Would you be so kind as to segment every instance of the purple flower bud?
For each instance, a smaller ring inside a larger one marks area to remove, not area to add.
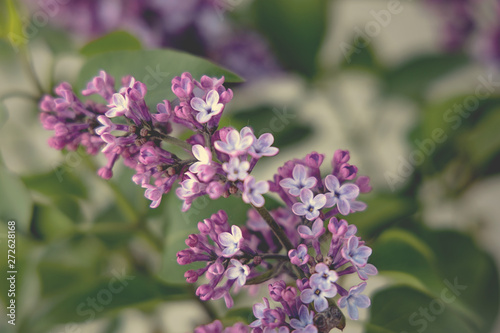
[[[275,282],[268,285],[269,292],[270,296],[274,301],[279,302],[282,300],[282,293],[286,287],[286,283],[282,280],[280,280]]]
[[[195,283],[198,279],[199,276],[198,275],[196,271],[192,270],[189,270],[185,272],[184,277],[186,278],[186,282],[189,283]]]

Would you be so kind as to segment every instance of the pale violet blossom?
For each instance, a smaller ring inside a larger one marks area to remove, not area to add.
[[[275,147],[271,147],[274,141],[274,136],[270,133],[263,133],[258,139],[254,139],[253,143],[249,150],[250,155],[255,158],[260,158],[264,156],[274,156],[279,153],[279,149]]]
[[[302,189],[300,192],[300,198],[302,202],[293,203],[292,210],[296,215],[300,216],[304,216],[311,221],[318,217],[320,212],[318,211],[324,207],[327,199],[324,194],[319,194],[315,196],[311,190],[307,189]]]
[[[207,167],[212,161],[212,155],[209,148],[204,147],[201,145],[197,144],[192,146],[192,153],[193,155],[198,161],[194,163],[190,166],[189,171],[196,173],[200,172],[201,167],[206,165]]]
[[[219,235],[219,241],[224,247],[222,254],[225,257],[231,257],[239,251],[240,247],[240,242],[242,239],[242,234],[241,229],[237,226],[233,225],[231,228],[231,233],[227,232],[224,232]]]
[[[279,184],[282,188],[287,189],[290,195],[295,196],[300,196],[300,191],[304,188],[308,189],[312,188],[316,185],[317,181],[315,177],[307,177],[307,173],[306,169],[303,165],[299,164],[294,167],[292,174],[293,178],[286,178],[281,180]]]
[[[254,139],[253,135],[243,135],[233,128],[227,135],[225,141],[216,141],[214,144],[215,148],[219,151],[227,154],[234,157],[240,155],[245,154],[253,143]]]
[[[114,117],[123,116],[128,110],[129,105],[129,101],[128,96],[123,97],[123,95],[119,93],[115,93],[112,97],[112,103],[106,106],[110,107],[110,108],[105,114],[106,116],[111,118]]]
[[[222,168],[227,174],[227,179],[231,181],[243,180],[247,177],[250,164],[248,161],[242,161],[237,157],[232,157],[229,162],[223,163]]]
[[[346,215],[350,213],[351,207],[351,200],[354,200],[359,194],[359,187],[356,185],[351,183],[340,186],[339,180],[334,175],[328,175],[325,179],[325,186],[330,192],[325,194],[327,201],[325,207],[332,207],[336,205],[339,211],[342,215]]]
[[[356,286],[351,287],[349,291],[348,295],[342,297],[338,300],[338,304],[340,308],[347,307],[347,311],[350,318],[354,320],[359,320],[359,313],[358,308],[366,308],[370,306],[370,299],[365,295],[360,295],[364,290],[366,286],[366,281]]]
[[[243,265],[239,260],[231,259],[230,263],[231,263],[232,266],[227,269],[226,274],[227,278],[231,280],[235,280],[236,278],[236,286],[241,287],[245,285],[247,277],[249,274],[250,270],[248,266],[247,265]]]
[[[269,185],[267,181],[262,181],[256,182],[254,176],[247,176],[244,181],[244,188],[242,198],[245,203],[250,203],[257,207],[261,207],[265,204],[265,200],[263,196],[261,196],[269,191]]]
[[[190,104],[193,109],[198,112],[196,115],[196,120],[200,123],[207,123],[212,117],[221,113],[223,109],[223,104],[219,102],[219,96],[218,91],[212,90],[207,93],[206,101],[198,97],[194,97],[191,101]]]

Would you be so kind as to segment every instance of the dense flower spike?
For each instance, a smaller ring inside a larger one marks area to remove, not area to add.
[[[353,319],[359,319],[358,309],[370,306],[369,298],[362,294],[369,276],[377,274],[377,268],[368,262],[372,251],[357,234],[357,228],[338,216],[344,217],[366,208],[366,204],[357,200],[359,195],[371,190],[368,177],[358,177],[358,168],[348,163],[350,158],[349,151],[336,150],[331,161],[332,171],[323,178],[319,171],[325,155],[313,152],[303,158],[286,162],[270,182],[258,181],[250,174],[261,157],[277,155],[278,149],[271,146],[274,139],[268,132],[256,138],[252,129],[218,128],[219,121],[226,104],[232,99],[232,91],[223,87],[224,79],[204,76],[197,82],[188,72],[172,79],[172,90],[177,97],[176,101],[163,100],[152,113],[145,101],[147,87],[132,77],[124,77],[117,92],[114,87],[114,78],[102,71],[88,85],[83,95],[99,94],[104,100],[103,104],[80,102],[68,84],[62,83],[56,90],[57,98],[46,96],[41,103],[43,126],[54,131],[56,148],[85,146],[91,154],[101,149],[108,161],[97,173],[106,180],[113,176],[112,169],[118,158],[136,171],[131,180],[145,189],[145,197],[151,200],[151,208],[159,207],[164,194],[178,184],[175,192],[183,202],[183,211],[188,210],[195,199],[205,195],[212,199],[234,195],[249,205],[247,224],[230,224],[226,213],[222,210],[198,223],[198,233],[189,235],[185,242],[187,248],[177,253],[177,264],[203,263],[201,268],[187,270],[184,275],[188,283],[198,283],[203,277],[205,281],[197,286],[196,295],[203,301],[223,299],[228,309],[234,305],[233,295],[243,288],[268,282],[269,295],[279,306],[271,306],[267,298],[253,306],[255,320],[247,326],[241,323],[225,329],[219,321],[197,328],[195,332],[289,332],[322,333],[330,330],[316,322],[325,316],[336,318],[331,327],[343,328],[342,313],[338,307],[347,309],[347,314]],[[282,199],[283,205],[269,211],[265,207],[265,193],[275,192]],[[186,142],[171,136],[174,125],[194,132]],[[345,285],[339,277],[355,273],[362,282],[357,285]],[[181,147],[174,152],[170,145]],[[286,284],[295,280],[296,287]]]

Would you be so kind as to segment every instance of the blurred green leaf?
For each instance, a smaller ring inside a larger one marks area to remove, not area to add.
[[[35,38],[39,38],[45,42],[52,52],[52,53],[56,55],[75,52],[75,44],[68,31],[63,30],[61,29],[53,28],[49,26],[41,27],[40,28]]]
[[[52,241],[56,239],[64,238],[72,234],[75,230],[75,225],[72,219],[55,206],[41,205],[36,205],[34,211],[32,220],[31,231],[40,238],[44,240]]]
[[[325,0],[310,0],[306,1],[300,0],[257,0],[253,2],[253,11],[257,28],[269,39],[281,61],[285,66],[310,78],[314,76],[317,72],[317,56],[321,47],[327,26],[328,9],[329,1]]]
[[[243,126],[251,126],[258,137],[264,133],[272,133],[275,139],[273,146],[280,147],[284,147],[288,145],[292,145],[302,141],[311,135],[313,131],[312,127],[297,118],[297,110],[288,110],[286,106],[281,109],[271,105],[264,105],[254,108],[248,109],[231,114],[231,118],[239,124],[243,124]]]
[[[358,42],[354,39],[350,44],[342,45],[341,43],[341,48],[343,51],[344,56],[343,60],[340,65],[340,69],[358,69],[365,70],[376,73],[381,73],[383,69],[382,66],[378,60],[372,47],[369,45],[363,46],[366,44],[360,45],[363,41]]]
[[[140,41],[135,37],[129,33],[125,31],[114,31],[104,36],[99,38],[88,43],[79,50],[81,54],[87,57],[93,56],[98,54],[112,51],[139,50],[142,48]]]
[[[5,105],[1,99],[0,102],[0,130],[4,125],[7,120],[8,120],[9,116],[8,111]]]
[[[242,308],[236,308],[228,310],[225,316],[222,321],[225,325],[226,326],[230,326],[237,322],[242,322],[248,324],[250,324],[255,318],[253,313],[253,309],[250,307],[246,307]]]
[[[415,213],[417,209],[417,205],[414,199],[395,194],[382,194],[375,193],[367,195],[367,196],[361,200],[369,206],[365,211],[349,215],[349,223],[356,225],[360,236],[364,238],[368,239],[383,231],[390,226],[396,224]]]
[[[247,219],[246,215],[250,206],[242,202],[241,198],[237,198],[232,196],[228,198],[221,198],[215,201],[211,200],[206,197],[201,197],[195,200],[190,210],[186,212],[181,212],[182,202],[174,195],[171,194],[167,196],[164,208],[165,215],[166,231],[165,244],[161,271],[159,275],[161,279],[169,283],[178,284],[186,284],[184,276],[185,271],[204,266],[204,263],[194,263],[190,265],[184,266],[179,265],[176,260],[176,253],[181,250],[187,248],[185,241],[190,233],[198,233],[197,224],[222,209],[227,212],[229,224],[243,225]]]
[[[484,116],[479,122],[467,135],[460,138],[461,145],[470,157],[472,165],[481,166],[486,164],[490,161],[497,155],[500,153],[500,136],[497,134],[500,127],[500,109],[493,111]]]
[[[69,170],[62,168],[42,174],[30,175],[22,177],[23,181],[29,189],[37,192],[51,198],[57,198],[70,196],[80,198],[87,198],[87,190],[81,179],[77,177]]]
[[[492,327],[499,308],[499,288],[498,273],[493,258],[477,247],[469,236],[453,231],[431,231],[418,227],[413,233],[401,230],[389,230],[382,234],[372,247],[374,251],[370,261],[377,266],[381,274],[391,277],[398,277],[397,272],[401,273],[396,281],[405,285],[385,289],[375,294],[371,308],[371,323],[394,332],[412,331],[420,327],[423,331],[428,325],[432,332],[440,332],[444,331],[489,333]],[[431,309],[430,315],[433,319],[426,320],[420,309]],[[378,332],[368,327],[366,332]],[[452,321],[459,316],[460,321]]]
[[[409,60],[393,68],[386,71],[382,80],[384,85],[383,92],[387,94],[393,94],[400,95],[420,101],[433,82],[467,64],[469,60],[467,56],[462,54],[430,54],[426,55],[420,55]]]
[[[22,181],[14,174],[7,170],[4,166],[0,164],[0,220],[3,221],[15,220],[17,228],[25,232],[29,230],[29,226],[33,208],[33,203],[28,191]]]
[[[170,50],[139,50],[137,51],[114,51],[96,55],[88,59],[81,69],[76,87],[78,91],[85,89],[87,82],[91,80],[94,76],[98,75],[100,70],[104,70],[116,78],[118,82],[123,76],[131,75],[146,85],[148,89],[146,97],[146,101],[151,110],[156,110],[156,105],[166,99],[174,99],[175,97],[171,90],[171,81],[175,76],[179,76],[184,72],[190,72],[194,78],[199,78],[203,75],[214,77],[224,76],[226,82],[242,82],[241,78],[235,74],[216,65],[207,60],[178,51]]]
[[[1,13],[4,13],[0,19],[0,37],[5,37],[16,47],[25,44],[27,40],[24,36],[23,26],[16,4],[13,0],[1,0],[0,5]]]

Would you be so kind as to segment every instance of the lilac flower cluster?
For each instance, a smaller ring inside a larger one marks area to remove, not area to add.
[[[305,333],[326,332],[335,327],[342,328],[345,324],[341,309],[346,308],[349,318],[359,319],[358,309],[370,306],[369,298],[362,294],[369,276],[377,274],[377,269],[367,261],[372,251],[356,234],[358,229],[342,218],[352,213],[366,209],[366,204],[358,200],[358,196],[371,190],[368,177],[358,175],[358,167],[349,164],[350,153],[343,150],[335,151],[331,164],[331,172],[323,177],[320,171],[325,156],[315,152],[287,162],[279,168],[272,181],[257,181],[250,174],[261,157],[277,155],[278,149],[272,146],[274,139],[269,132],[256,137],[249,126],[239,130],[229,127],[219,128],[219,122],[226,105],[232,100],[233,92],[223,86],[224,78],[202,77],[198,82],[188,72],[172,79],[172,90],[177,99],[158,104],[155,112],[151,112],[145,100],[147,87],[130,76],[122,78],[119,90],[115,90],[114,79],[102,70],[81,93],[85,96],[98,95],[107,103],[81,102],[66,82],[56,88],[57,97],[45,96],[41,103],[41,121],[46,128],[56,132],[49,144],[58,149],[84,147],[92,154],[102,151],[109,162],[97,172],[106,180],[113,176],[112,169],[118,159],[122,159],[125,165],[136,170],[132,180],[145,189],[145,197],[151,200],[151,208],[159,207],[163,194],[169,192],[177,181],[176,195],[184,202],[182,210],[187,211],[194,199],[205,195],[212,199],[234,195],[250,205],[245,226],[229,223],[227,215],[223,210],[198,223],[198,233],[189,235],[186,241],[187,248],[177,253],[177,263],[184,266],[199,261],[203,267],[186,271],[185,278],[190,283],[206,280],[197,287],[196,294],[202,301],[224,299],[228,309],[234,305],[233,295],[245,286],[257,286],[267,282],[271,299],[281,305],[272,307],[267,298],[252,308],[256,320],[247,326],[241,323],[225,329],[217,322],[198,328],[197,332],[285,332]],[[265,207],[264,195],[271,191],[283,201],[282,205],[269,211]],[[185,141],[171,135],[174,125],[194,133]],[[340,277],[355,273],[362,282],[352,286],[345,286]],[[183,159],[177,156],[171,145],[182,148]]]
[[[228,307],[232,306],[231,287],[236,286],[232,292],[236,292],[244,285],[260,284],[284,276],[285,278],[269,283],[270,298],[282,306],[272,307],[266,297],[262,303],[255,304],[253,309],[256,320],[249,325],[252,332],[326,332],[335,327],[343,327],[342,316],[339,308],[345,308],[350,318],[355,320],[359,318],[358,308],[367,308],[370,304],[369,298],[363,294],[368,277],[377,274],[377,269],[367,261],[372,252],[358,236],[356,227],[337,217],[366,209],[366,204],[357,200],[358,195],[371,190],[368,177],[357,177],[357,167],[349,164],[349,151],[338,150],[334,154],[331,173],[322,178],[319,170],[324,158],[322,154],[312,153],[302,159],[289,161],[283,166],[269,183],[270,190],[278,194],[286,205],[270,211],[269,216],[254,208],[248,210],[248,219],[245,226],[230,226],[227,222],[227,215],[222,211],[198,224],[199,234],[191,234],[185,243],[190,247],[177,253],[178,263],[183,265],[198,261],[207,264],[198,270],[188,270],[185,275],[187,283],[195,283],[203,274],[209,282],[198,287],[197,294],[203,300],[224,298]],[[341,285],[340,277],[355,273],[362,282],[347,288]],[[321,316],[330,311],[338,313],[333,323],[321,323]],[[213,332],[223,332],[222,325],[210,324],[215,326],[199,327],[200,332],[212,332],[209,327],[219,327]],[[276,233],[268,219],[275,221],[282,233]],[[328,240],[329,249],[323,253],[320,244]],[[288,255],[280,254],[285,245]],[[295,283],[295,287],[287,284],[286,279]],[[289,242],[282,242],[282,236]],[[338,295],[337,302],[332,301]]]
[[[245,127],[241,131],[228,127],[217,129],[224,108],[233,98],[233,92],[223,86],[224,78],[212,78],[204,76],[197,82],[188,72],[172,79],[172,90],[177,98],[173,101],[165,100],[157,106],[157,112],[151,112],[145,101],[147,90],[145,85],[130,76],[123,77],[120,90],[115,91],[113,78],[102,70],[99,76],[93,78],[82,92],[83,96],[100,95],[107,104],[80,101],[66,82],[54,89],[59,97],[45,96],[41,103],[41,120],[45,128],[55,131],[55,136],[48,142],[56,149],[75,149],[80,145],[85,146],[90,153],[95,154],[101,149],[109,162],[97,172],[102,178],[109,179],[113,176],[112,168],[120,157],[127,166],[137,171],[131,180],[145,189],[145,197],[152,201],[151,208],[158,207],[164,194],[170,191],[178,179],[180,184],[175,193],[184,201],[183,210],[188,210],[193,200],[202,195],[207,195],[212,199],[242,192],[243,201],[260,207],[265,203],[262,195],[268,191],[268,184],[262,181],[258,182],[249,175],[261,157],[277,155],[278,149],[271,146],[274,140],[273,135],[266,133],[256,139],[251,128]],[[173,124],[196,132],[186,142],[171,136]],[[181,159],[169,149],[169,144],[181,147],[189,157]]]
[[[87,38],[95,38],[118,29],[128,30],[149,47],[170,47],[207,57],[247,78],[260,77],[278,72],[279,67],[266,42],[257,32],[237,25],[226,12],[234,10],[237,4],[226,0],[189,0],[184,1],[172,0],[120,0],[110,1],[88,0],[72,0],[70,4],[58,5],[54,8],[43,1],[24,0],[34,13],[38,11],[46,11],[50,13],[50,23]]]

